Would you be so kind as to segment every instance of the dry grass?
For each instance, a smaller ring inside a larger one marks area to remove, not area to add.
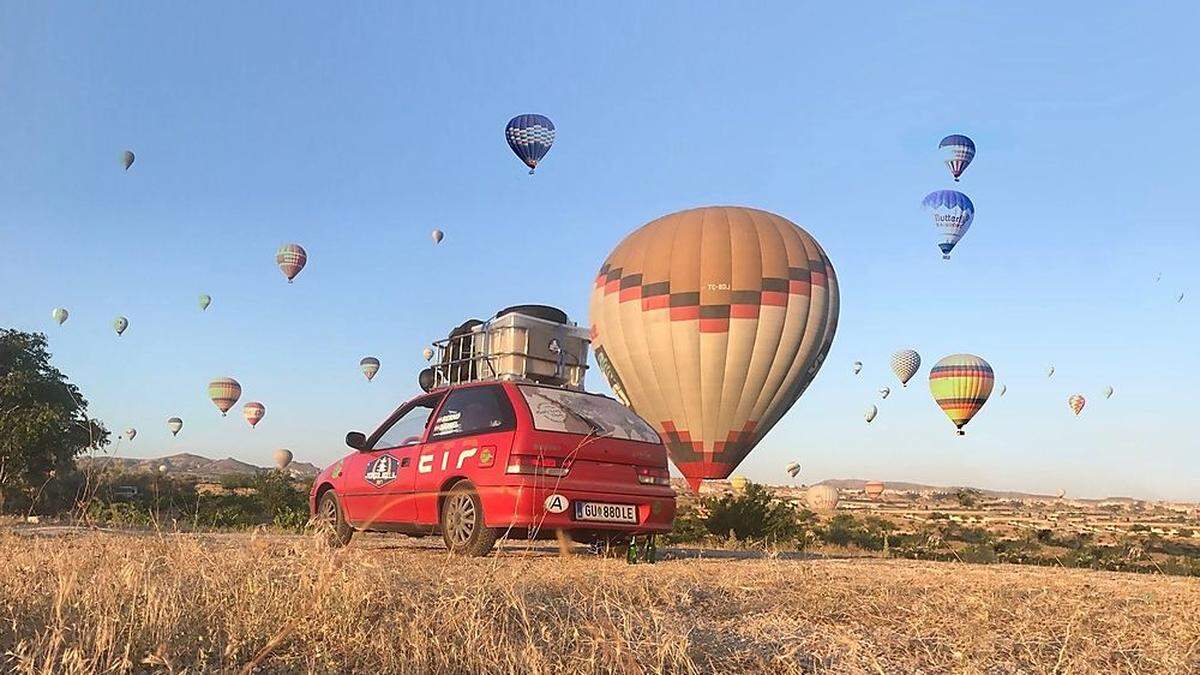
[[[716,672],[1178,673],[1200,671],[1200,580],[1055,569],[874,560],[678,560],[629,567],[621,561],[508,552],[482,560],[454,559],[434,550],[413,548],[402,538],[368,537],[337,553],[304,538],[86,534],[68,537],[30,537],[0,532],[0,646],[5,670],[33,673],[112,672],[409,672],[413,673]]]

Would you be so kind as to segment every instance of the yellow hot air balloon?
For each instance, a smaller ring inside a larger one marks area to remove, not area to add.
[[[739,207],[704,207],[676,213],[654,220],[626,237],[606,259],[595,282],[590,303],[593,345],[600,369],[616,395],[659,430],[673,460],[695,491],[703,479],[725,479],[798,399],[822,365],[836,330],[839,301],[837,278],[829,258],[809,234],[786,219],[761,210]]]
[[[936,363],[929,373],[930,389],[934,399],[956,426],[958,435],[965,435],[963,428],[982,407],[992,392],[994,384],[994,373],[990,365],[980,357],[968,354],[956,354],[945,357]]]
[[[735,475],[730,478],[730,484],[735,493],[740,493],[744,492],[750,481],[746,477],[739,475]]]

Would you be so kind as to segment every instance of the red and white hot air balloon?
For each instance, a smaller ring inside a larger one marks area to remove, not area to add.
[[[252,428],[256,426],[259,421],[265,416],[265,406],[259,402],[253,401],[245,404],[243,408],[243,415]]]

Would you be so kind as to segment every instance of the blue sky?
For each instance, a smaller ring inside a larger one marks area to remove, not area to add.
[[[1103,495],[1200,498],[1200,441],[1193,427],[1200,236],[1189,204],[1195,191],[1198,8],[1189,2],[1142,6],[1026,3],[874,3],[854,9],[822,3],[713,4],[709,3],[537,4],[357,3],[347,8],[266,1],[247,5],[8,3],[0,16],[0,326],[48,332],[57,365],[79,384],[109,428],[138,427],[140,435],[119,452],[143,457],[185,450],[267,464],[276,446],[320,465],[342,455],[345,430],[369,428],[414,391],[422,347],[461,320],[519,302],[556,303],[585,324],[589,283],[608,251],[628,232],[659,215],[702,204],[740,204],[772,210],[804,226],[823,244],[838,270],[843,298],[840,328],[825,367],[807,393],[741,467],[751,479],[781,481],[786,462],[800,460],[803,480],[862,477]],[[944,354],[968,351],[989,359],[1009,394],[991,400],[960,439],[927,393],[925,370],[903,391],[887,371],[888,354],[904,346],[918,349],[928,365]],[[951,184],[935,144],[951,131],[971,134],[980,150],[960,185],[978,207],[974,227],[945,264],[920,199]],[[542,112],[557,122],[558,140],[536,176],[530,178],[503,142],[503,123],[521,112]],[[205,396],[206,382],[224,374],[241,380],[244,400],[264,401],[268,415],[253,432],[238,415],[222,419]],[[290,287],[273,263],[274,249],[290,240],[308,248],[309,266]],[[869,428],[860,417],[883,383],[895,390]],[[374,382],[366,383],[356,365],[368,353],[384,363]],[[1065,398],[1078,390],[1091,401],[1081,418],[1071,417]],[[132,324],[119,340],[108,325],[118,313]],[[175,414],[186,422],[174,441],[164,421]],[[49,319],[55,305],[72,312],[62,328]],[[126,147],[139,157],[127,174],[118,163]],[[195,303],[201,291],[215,299],[204,315]],[[447,232],[437,249],[428,237],[434,226]]]

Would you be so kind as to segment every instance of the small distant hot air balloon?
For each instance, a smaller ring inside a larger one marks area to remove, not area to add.
[[[1055,368],[1052,364],[1048,367],[1047,372],[1047,378],[1048,378],[1052,377],[1055,372]]]
[[[122,154],[122,163],[124,170],[128,170],[135,161],[135,154],[129,150],[125,150]]]
[[[363,373],[369,381],[371,381],[380,368],[380,362],[378,358],[368,356],[360,360],[360,367]]]
[[[168,469],[167,465],[163,464],[158,466],[158,470],[161,474],[165,474],[168,470]]]
[[[885,483],[878,481],[869,481],[864,486],[864,492],[869,498],[874,499],[878,498],[883,493],[885,488]]]
[[[1004,396],[1007,390],[1007,388],[1006,384],[1002,384],[1000,388],[999,394],[1000,398]]]
[[[1059,489],[1056,494],[1057,499],[1062,499],[1066,496],[1066,491],[1063,489]]]
[[[306,250],[301,246],[295,243],[282,245],[277,251],[276,256],[276,262],[280,269],[287,279],[290,284],[294,279],[306,265],[307,257]]]
[[[1073,394],[1068,399],[1068,405],[1077,417],[1086,405],[1086,398],[1080,394]]]
[[[60,307],[53,309],[51,315],[54,321],[61,325],[69,318],[69,311]]]
[[[994,387],[994,373],[990,365],[980,357],[968,354],[955,354],[943,358],[930,370],[929,377],[930,390],[935,400],[956,427],[958,435],[964,435],[963,427],[971,420],[987,401]]]
[[[199,306],[202,311],[204,311],[211,305],[212,299],[210,295],[206,294],[201,294],[199,297]]]
[[[939,144],[939,148],[943,149],[948,153],[945,162],[955,181],[959,181],[961,175],[970,164],[976,152],[975,144],[969,137],[959,134],[954,134],[944,137]]]
[[[1155,277],[1155,281],[1156,283],[1160,281],[1162,276],[1162,273],[1160,272],[1158,273],[1157,273]]]
[[[112,325],[117,335],[121,336],[126,329],[128,328],[129,322],[124,316],[119,316],[113,320]]]
[[[900,381],[902,386],[906,387],[909,380],[918,372],[921,362],[920,355],[914,350],[906,349],[895,352],[891,357],[890,366],[894,373]]]
[[[801,469],[801,465],[797,462],[790,462],[786,467],[786,471],[790,477],[795,478],[799,473]]]
[[[276,450],[272,455],[277,467],[281,470],[286,469],[293,459],[293,453],[289,450],[285,448],[281,448]]]
[[[431,235],[431,236],[435,245],[439,244],[444,238],[444,233],[439,229],[433,229]]]
[[[886,399],[890,393],[890,388],[886,387],[881,387],[878,391],[882,399]]]
[[[939,190],[930,193],[923,199],[922,206],[931,213],[935,226],[938,231],[938,245],[942,252],[944,259],[949,260],[951,251],[967,232],[971,226],[975,212],[975,206],[965,194],[952,190]]]
[[[423,349],[422,354],[426,361],[430,361],[435,353],[432,348],[427,347]]]
[[[839,491],[834,487],[829,485],[822,484],[812,486],[806,490],[805,500],[809,509],[819,512],[830,512],[836,510],[839,502]]]
[[[212,380],[208,386],[209,397],[224,416],[227,412],[237,401],[240,397],[242,391],[240,385],[234,378],[223,377]]]
[[[265,407],[261,402],[252,401],[245,404],[243,408],[243,416],[253,429],[257,424],[265,415]]]
[[[856,375],[860,373],[863,367],[862,361],[855,361],[852,365],[852,372]]]
[[[1110,399],[1114,392],[1114,388],[1111,386],[1106,386],[1103,392],[1105,399]]]
[[[878,412],[878,408],[874,405],[870,405],[866,410],[864,414],[864,418],[868,424],[872,422],[876,417]]]
[[[125,430],[124,435],[127,439],[131,441],[135,438],[137,434],[137,429],[130,427]]]
[[[178,432],[182,429],[183,425],[182,419],[178,417],[172,417],[167,420],[167,425],[173,436],[177,436]]]
[[[731,489],[738,493],[744,492],[750,481],[746,477],[739,475],[735,475],[730,478]]]
[[[1177,303],[1179,303],[1183,300],[1185,293],[1181,292],[1178,296],[1177,299]]]
[[[550,149],[555,139],[556,132],[554,124],[545,116],[538,114],[525,114],[515,116],[506,125],[505,136],[510,148],[530,169],[529,173],[533,175],[538,164]]]

